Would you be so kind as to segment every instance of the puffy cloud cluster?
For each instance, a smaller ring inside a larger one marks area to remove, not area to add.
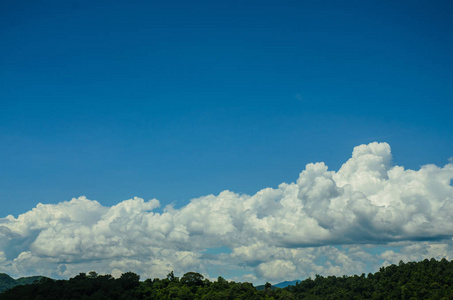
[[[441,167],[426,165],[415,171],[392,165],[390,146],[385,143],[372,143],[355,147],[352,156],[337,172],[329,171],[324,163],[308,164],[295,183],[282,183],[276,189],[266,188],[251,196],[238,194],[228,191],[195,199],[179,210],[167,205],[160,214],[154,211],[160,205],[158,200],[145,201],[139,198],[130,199],[111,207],[104,207],[100,203],[81,197],[57,204],[41,204],[16,218],[9,216],[0,220],[0,271],[17,276],[35,274],[67,277],[91,270],[116,275],[129,270],[139,273],[146,277],[164,277],[172,270],[180,274],[189,271],[198,271],[215,277],[220,275],[240,280],[251,280],[257,282],[286,280],[322,274],[339,275],[375,271],[384,264],[435,257],[452,257],[453,245],[453,163]],[[230,249],[211,253],[213,249]]]

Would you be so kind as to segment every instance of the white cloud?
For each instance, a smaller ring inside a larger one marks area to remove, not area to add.
[[[372,143],[355,147],[351,158],[337,172],[329,171],[324,163],[308,164],[295,183],[282,183],[276,189],[266,188],[251,196],[238,194],[228,191],[195,199],[179,210],[168,206],[161,213],[153,212],[160,205],[158,200],[145,201],[140,198],[129,199],[111,207],[104,207],[97,202],[81,197],[54,205],[42,204],[16,218],[9,216],[0,220],[0,271],[17,276],[35,274],[66,277],[91,270],[101,273],[118,273],[131,270],[145,277],[163,277],[173,269],[178,275],[188,271],[198,271],[214,278],[223,274],[207,274],[215,265],[218,270],[223,266],[242,270],[241,278],[253,278],[257,281],[277,281],[312,276],[317,273],[339,275],[375,271],[382,263],[394,263],[400,260],[416,260],[428,257],[452,257],[451,238],[453,234],[453,163],[441,167],[427,165],[416,171],[393,165],[390,147],[387,143]],[[233,252],[214,255],[203,255],[204,249],[217,247],[227,247]],[[341,249],[331,245],[345,245]]]
[[[257,276],[261,278],[265,278],[273,282],[280,280],[282,278],[297,278],[298,274],[296,271],[296,267],[292,261],[286,260],[277,259],[264,263],[260,264],[256,269]]]
[[[396,251],[392,250],[388,250],[382,253],[380,256],[384,261],[383,265],[396,264],[401,260],[406,262],[409,261],[418,261],[422,260],[426,258],[434,258],[438,260],[445,258],[449,260],[453,258],[453,243],[449,240],[441,242],[424,242],[412,243],[404,245]]]

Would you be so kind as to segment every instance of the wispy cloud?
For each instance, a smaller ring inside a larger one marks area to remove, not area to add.
[[[416,260],[428,257],[452,257],[453,213],[453,163],[444,166],[426,165],[419,170],[406,170],[402,167],[393,165],[390,146],[385,143],[372,143],[355,147],[352,156],[337,172],[329,170],[324,163],[308,164],[295,183],[282,183],[275,189],[269,188],[259,191],[254,195],[241,195],[228,191],[195,199],[179,210],[166,206],[161,214],[153,211],[160,205],[158,200],[145,201],[140,198],[129,199],[111,207],[104,207],[97,202],[81,197],[57,204],[41,204],[16,218],[9,216],[0,220],[0,271],[16,275],[38,274],[66,277],[91,270],[114,274],[132,270],[146,277],[163,277],[171,270],[180,273],[194,270],[207,274],[214,270],[231,270],[230,274],[244,276],[236,279],[274,282],[287,279],[302,278],[318,273],[339,275],[363,272],[387,263],[394,263],[400,260]],[[208,255],[202,253],[208,248],[219,248],[232,250]],[[214,277],[225,274],[209,274]]]

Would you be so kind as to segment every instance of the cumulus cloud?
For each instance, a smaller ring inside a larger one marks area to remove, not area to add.
[[[241,195],[228,191],[191,200],[189,204],[179,209],[166,206],[160,214],[154,210],[160,206],[159,200],[128,199],[112,207],[105,207],[96,201],[81,197],[56,204],[39,204],[31,210],[16,217],[8,216],[0,220],[0,271],[18,276],[36,274],[66,277],[91,270],[117,275],[130,270],[147,277],[164,277],[172,270],[180,274],[189,271],[197,271],[213,277],[223,276],[222,269],[232,270],[246,279],[274,282],[322,274],[340,275],[374,271],[381,265],[404,260],[451,257],[453,229],[453,163],[444,166],[426,165],[416,171],[393,165],[390,146],[385,143],[372,143],[355,147],[351,157],[337,172],[329,170],[324,163],[309,163],[294,183],[282,183],[276,188],[266,188],[253,195]],[[232,253],[204,254],[207,248],[229,248]],[[214,267],[220,274],[208,274]]]

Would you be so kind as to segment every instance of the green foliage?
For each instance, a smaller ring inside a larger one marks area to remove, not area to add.
[[[434,259],[426,260],[417,263],[413,262],[405,263],[401,261],[398,266],[394,265],[380,268],[379,272],[374,274],[337,277],[332,276],[324,277],[317,275],[314,281],[310,278],[296,285],[285,288],[293,294],[298,299],[453,299],[453,262],[443,259],[439,262]]]
[[[183,285],[184,284],[191,286],[202,286],[203,284],[203,280],[204,276],[198,273],[194,272],[188,272],[181,277],[180,281]]]
[[[139,282],[140,276],[132,272],[127,272],[123,274],[122,274],[120,278],[119,279],[121,285],[125,290],[129,290],[139,286],[140,284],[140,280]]]
[[[109,275],[99,275],[93,271],[87,274],[82,273],[68,280],[54,280],[47,278],[43,278],[32,284],[17,286],[0,294],[0,300],[19,299],[118,299],[201,300],[262,300],[333,299],[453,299],[453,262],[443,259],[439,261],[432,259],[416,263],[412,262],[384,267],[374,274],[336,277],[332,276],[324,277],[317,274],[314,279],[310,278],[285,288],[274,288],[267,282],[259,292],[251,283],[238,283],[218,277],[217,281],[212,282],[195,272],[186,273],[180,279],[171,272],[165,279],[147,279],[141,283],[139,275],[131,272],[124,273],[120,278],[116,279]],[[0,284],[12,284],[16,281],[5,274],[0,274]]]

